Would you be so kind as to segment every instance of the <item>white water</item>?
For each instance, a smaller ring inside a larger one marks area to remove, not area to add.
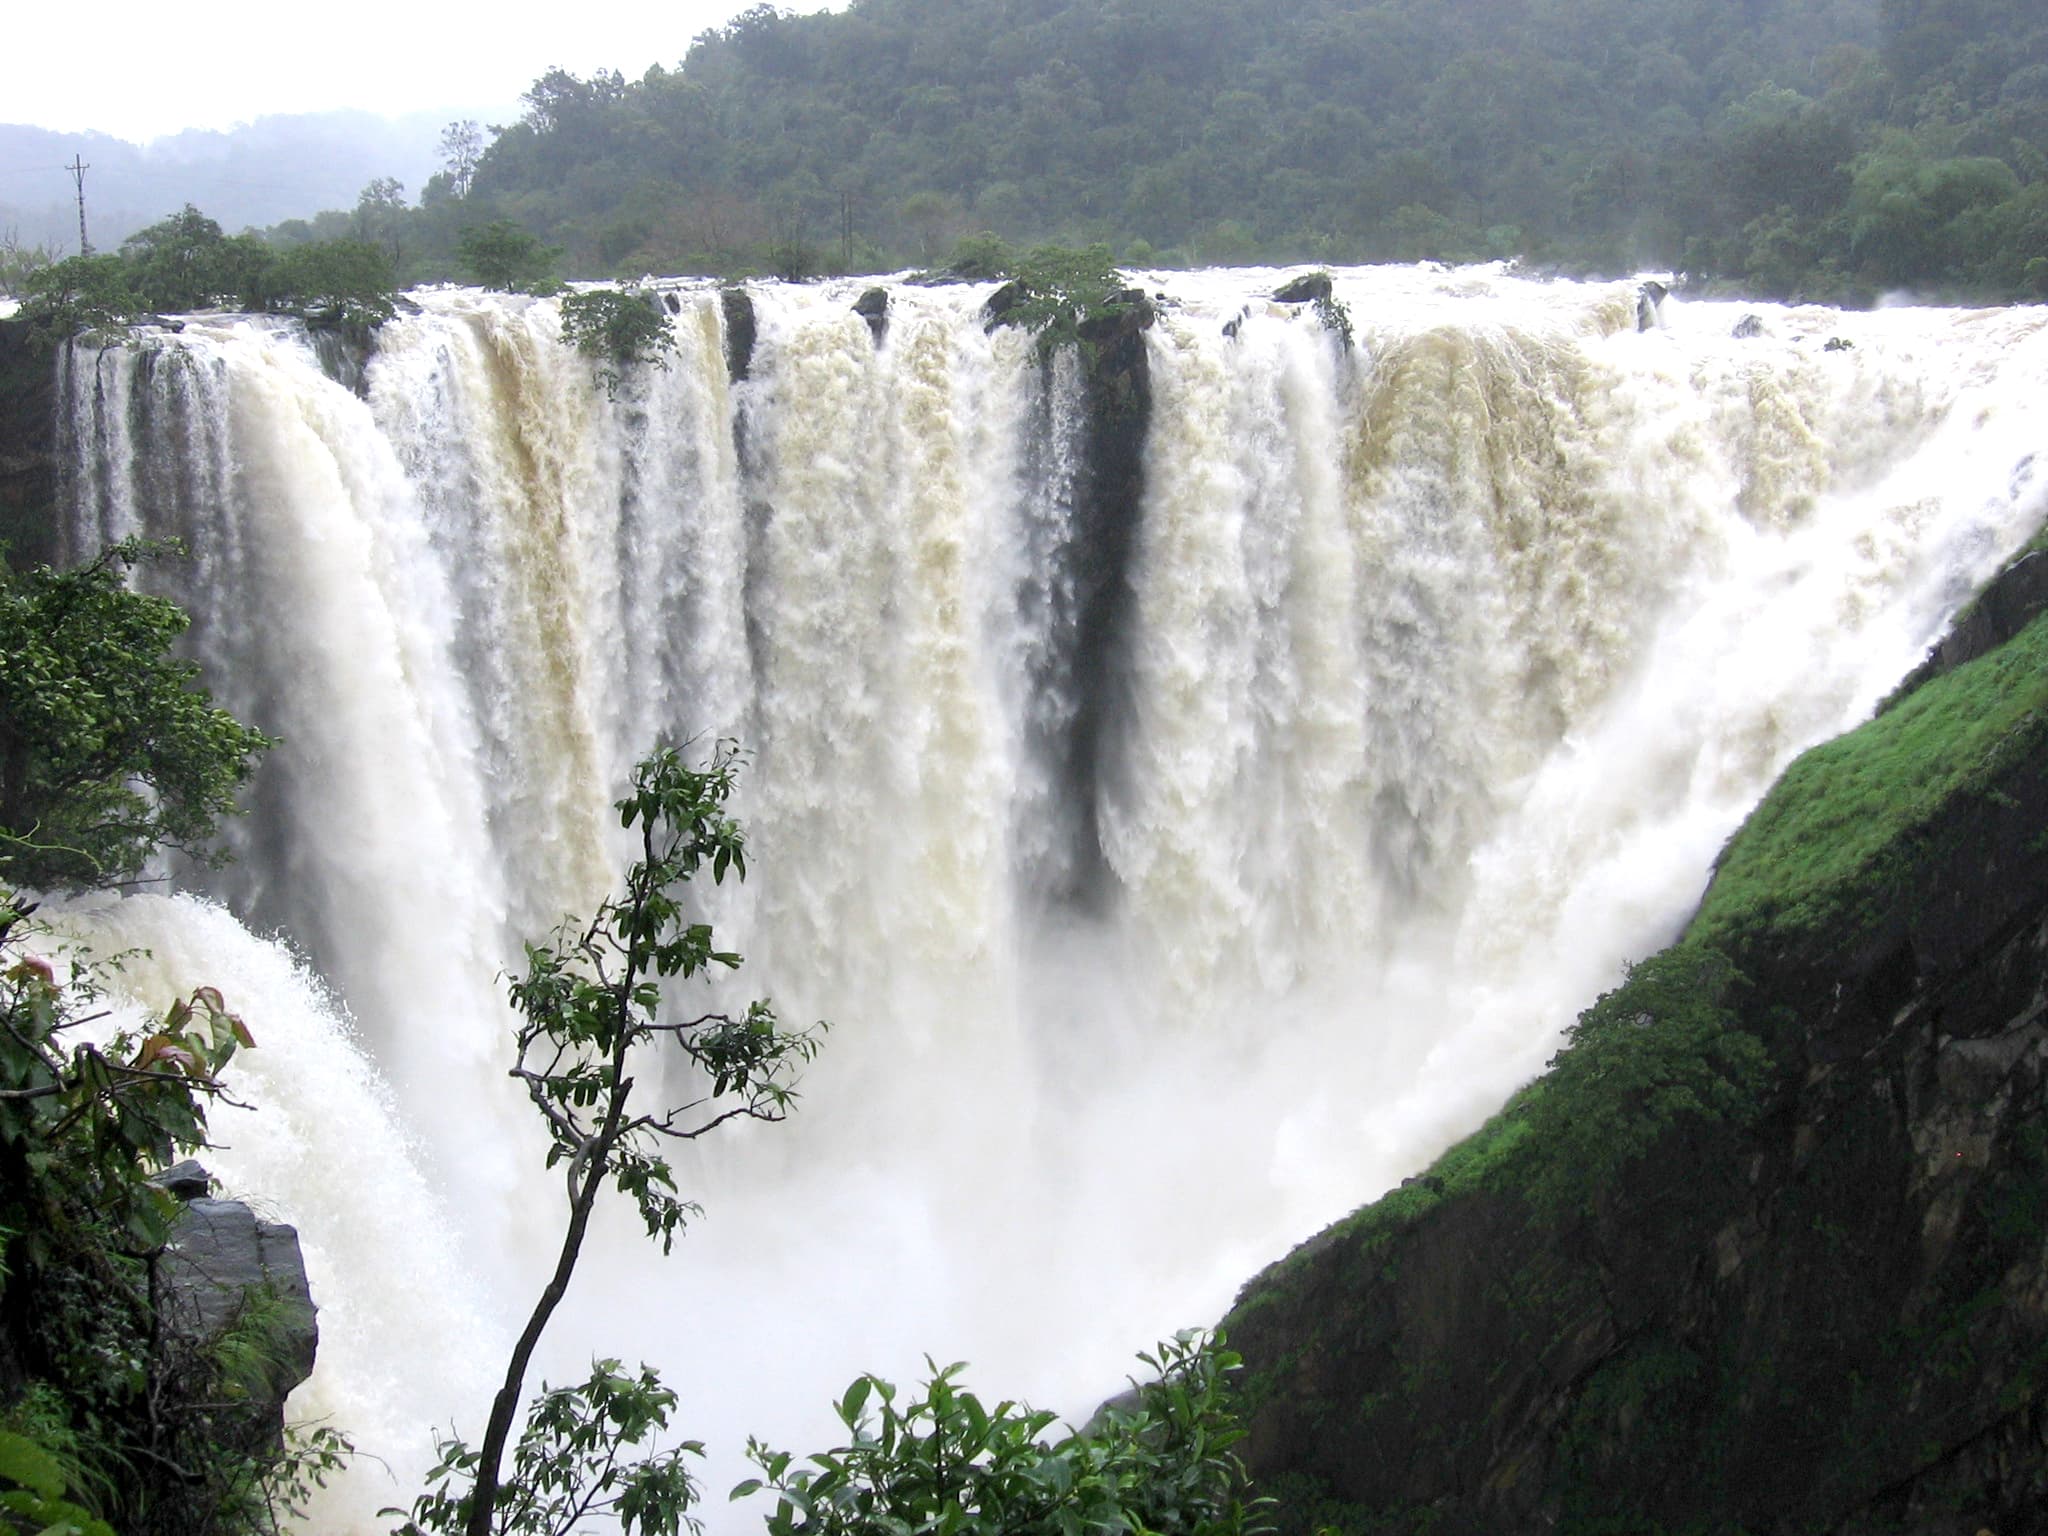
[[[87,920],[157,952],[145,995],[216,983],[263,1041],[221,1171],[297,1223],[314,1248],[326,1339],[300,1411],[333,1415],[376,1455],[320,1513],[321,1531],[365,1530],[418,1479],[435,1424],[479,1425],[492,1363],[536,1288],[560,1212],[524,1108],[508,1090],[498,970],[564,913],[591,907],[620,856],[606,806],[654,737],[737,735],[755,754],[743,788],[754,876],[717,914],[788,1021],[834,1020],[796,1120],[729,1135],[683,1169],[708,1214],[665,1265],[621,1220],[600,1234],[547,1348],[556,1380],[599,1352],[654,1359],[684,1395],[684,1429],[714,1442],[713,1516],[748,1432],[803,1451],[831,1436],[827,1400],[860,1368],[911,1377],[927,1352],[994,1391],[1084,1413],[1157,1336],[1215,1318],[1257,1265],[1429,1160],[1540,1067],[1572,1013],[1683,921],[1720,843],[1792,753],[1860,719],[2048,506],[2031,458],[2048,420],[2048,313],[1758,311],[1768,334],[1733,340],[1737,308],[1667,302],[1665,328],[1637,335],[1633,285],[1532,284],[1495,271],[1340,273],[1359,348],[1342,358],[1310,314],[1264,303],[1273,272],[1154,275],[1169,299],[1148,339],[1155,409],[1097,805],[1106,897],[1065,906],[1082,818],[1057,754],[1091,684],[1071,645],[1080,387],[1070,366],[1041,377],[1023,339],[978,325],[980,290],[899,288],[879,351],[842,286],[760,288],[753,378],[728,385],[716,295],[683,287],[674,364],[607,401],[559,337],[552,303],[442,292],[385,329],[363,400],[329,381],[296,333],[232,319],[195,318],[180,336],[69,362],[79,549],[133,528],[184,533],[199,559],[177,590],[221,701],[281,737],[219,895],[256,927],[289,932],[345,1001],[364,1055],[319,987],[218,909],[158,900]]]

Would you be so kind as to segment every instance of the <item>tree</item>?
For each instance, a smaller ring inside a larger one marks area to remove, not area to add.
[[[371,180],[360,191],[352,222],[351,234],[357,243],[381,245],[387,253],[394,270],[402,259],[403,251],[400,236],[408,209],[403,181],[392,177],[378,177]]]
[[[639,364],[667,369],[667,354],[675,350],[676,340],[659,296],[644,289],[633,286],[625,289],[602,288],[567,294],[561,301],[563,338],[595,363],[595,379],[605,388],[608,398],[615,398],[626,368]]]
[[[24,280],[25,297],[18,317],[27,325],[32,341],[47,350],[81,333],[122,331],[149,312],[147,305],[133,287],[130,264],[117,255],[83,255],[66,258],[30,272]]]
[[[544,245],[537,237],[504,219],[465,228],[457,239],[457,259],[481,287],[507,291],[545,292],[556,286],[551,271],[561,251]]]
[[[128,589],[123,572],[166,553],[166,547],[133,539],[107,549],[83,568],[62,571],[43,566],[20,574],[0,563],[0,887],[102,887],[134,880],[160,846],[205,859],[218,819],[235,811],[235,796],[272,740],[218,708],[193,683],[199,669],[170,651],[189,620],[175,604]]]
[[[667,1252],[695,1207],[679,1198],[663,1144],[696,1139],[735,1119],[780,1120],[794,1099],[788,1073],[815,1053],[814,1032],[784,1032],[765,1001],[743,1011],[674,1019],[663,1007],[663,983],[739,966],[740,955],[715,949],[711,927],[686,915],[681,888],[708,867],[714,883],[746,873],[742,829],[723,809],[734,788],[739,754],[723,743],[703,769],[689,768],[674,750],[660,749],[638,764],[631,793],[617,804],[623,826],[640,828],[640,857],[625,876],[623,893],[607,900],[581,932],[565,928],[549,946],[528,945],[526,972],[508,988],[519,1022],[512,1075],[524,1085],[550,1131],[549,1166],[564,1168],[568,1215],[556,1266],[512,1351],[479,1448],[454,1438],[445,1441],[430,1491],[416,1500],[405,1532],[464,1532],[468,1536],[566,1532],[588,1510],[614,1507],[625,1529],[661,1536],[678,1530],[692,1490],[677,1449],[652,1460],[621,1464],[618,1448],[665,1424],[671,1397],[644,1366],[636,1379],[601,1361],[586,1386],[545,1391],[530,1413],[515,1456],[516,1496],[501,1481],[505,1453],[533,1351],[571,1282],[598,1193],[607,1183],[634,1201],[648,1233]],[[633,1102],[637,1073],[655,1065],[644,1052],[662,1042],[673,1048],[692,1076],[695,1095],[674,1108],[648,1109]]]
[[[129,280],[146,309],[160,313],[187,311],[239,300],[254,279],[254,272],[268,262],[268,251],[253,237],[228,238],[216,222],[188,203],[180,212],[129,236],[122,244],[121,256],[129,265]]]
[[[58,259],[58,247],[48,239],[34,243],[24,242],[16,226],[9,226],[0,237],[0,297],[24,297],[27,292],[27,281],[35,273],[49,266]]]
[[[391,317],[395,309],[392,261],[384,246],[351,239],[338,239],[295,246],[276,257],[250,302],[271,310],[295,313],[315,323],[368,327]]]
[[[450,191],[458,200],[467,196],[484,148],[482,131],[476,120],[461,120],[447,125],[440,136],[440,146]]]

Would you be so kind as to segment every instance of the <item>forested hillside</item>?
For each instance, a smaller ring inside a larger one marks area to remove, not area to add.
[[[1859,300],[1892,288],[2006,298],[2048,293],[2048,17],[2026,0],[856,0],[845,12],[793,17],[763,6],[697,41],[680,67],[638,80],[551,72],[531,87],[525,119],[502,130],[472,170],[436,178],[403,239],[421,273],[447,261],[460,227],[504,216],[563,248],[578,272],[923,264],[941,260],[960,236],[985,229],[1011,241],[1107,242],[1130,264],[1494,258],[1606,272],[1666,265],[1752,292]]]

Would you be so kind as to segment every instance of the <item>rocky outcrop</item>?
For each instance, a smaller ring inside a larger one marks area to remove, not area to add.
[[[749,376],[753,352],[757,337],[757,322],[751,297],[743,287],[731,286],[719,290],[725,326],[725,346],[729,379],[736,384]]]
[[[1994,650],[2016,636],[2048,606],[2048,554],[2032,548],[2010,563],[1960,614],[1948,632],[1886,702],[1887,708],[1925,683]],[[2023,474],[2035,472],[2035,460],[2031,457],[2023,467]]]
[[[1539,1114],[1555,1082],[1543,1080],[1428,1176],[1331,1229],[1247,1286],[1227,1327],[1247,1363],[1248,1462],[1283,1504],[1286,1528],[1461,1533],[1540,1531],[1819,1533],[2048,1532],[2048,688],[2048,618],[2026,621],[2038,573],[2022,561],[2003,596],[1987,592],[1984,647],[1868,731],[1892,783],[1954,785],[1931,804],[1912,807],[1855,878],[1817,902],[1788,871],[1782,892],[1706,902],[1685,944],[1715,944],[1733,960],[1724,1027],[1760,1047],[1761,1086],[1659,1121],[1649,1111],[1657,1080],[1616,1057],[1609,1097],[1573,1104],[1587,1122],[1644,1136],[1643,1153],[1581,1178],[1554,1157],[1560,1117]],[[1838,754],[1819,772],[1791,772],[1757,817],[1796,815],[1786,798],[1838,795],[1849,770]],[[1982,772],[1983,740],[1953,734],[1971,772],[1945,781],[1948,722],[1981,720],[1989,699],[2011,713]],[[1648,1005],[1633,1017],[1647,1052],[1668,1024]],[[1724,862],[1715,886],[1756,876]]]
[[[311,1375],[319,1342],[316,1313],[295,1228],[263,1220],[244,1202],[209,1198],[206,1171],[188,1160],[153,1181],[185,1202],[165,1248],[155,1261],[154,1300],[160,1327],[199,1350],[222,1355],[244,1423],[256,1438],[273,1437],[282,1428],[284,1403],[292,1390]],[[232,1337],[236,1346],[223,1354],[217,1347]]]

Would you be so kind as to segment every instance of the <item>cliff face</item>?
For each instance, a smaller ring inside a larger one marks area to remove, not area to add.
[[[54,370],[47,355],[31,343],[26,326],[16,321],[0,321],[0,543],[9,547],[17,564],[50,558],[49,511],[55,505],[56,485]]]
[[[1248,1459],[1293,1528],[1364,1531],[1795,1532],[2048,1532],[2048,758],[2048,619],[2035,620],[2034,562],[2018,565],[1974,610],[1992,625],[1867,727],[1800,760],[1729,848],[1688,935],[1586,1014],[1552,1072],[1428,1174],[1326,1232],[1246,1286],[1226,1327],[1247,1362]]]

